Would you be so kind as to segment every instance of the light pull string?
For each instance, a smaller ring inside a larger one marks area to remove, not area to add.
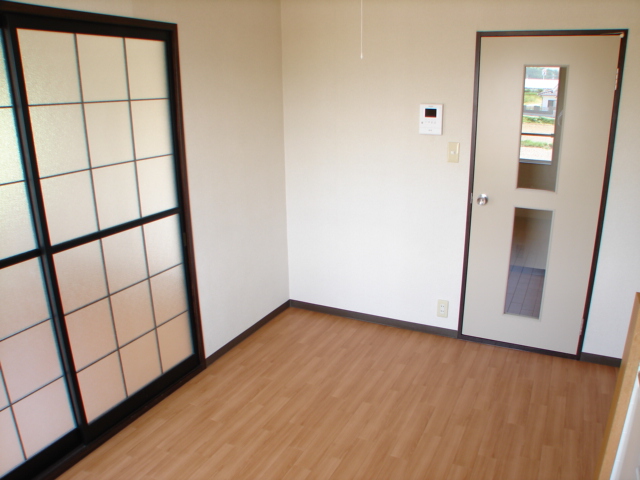
[[[360,0],[360,52],[360,58],[362,61],[363,57],[363,1],[365,0]]]

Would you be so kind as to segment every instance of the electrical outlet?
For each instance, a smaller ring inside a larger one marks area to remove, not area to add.
[[[438,300],[437,309],[437,316],[442,317],[448,317],[448,303],[450,303],[446,300]]]

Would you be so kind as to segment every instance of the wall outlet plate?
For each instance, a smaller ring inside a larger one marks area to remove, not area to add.
[[[437,307],[437,316],[440,317],[444,317],[444,318],[448,317],[448,303],[450,303],[446,300],[438,300]]]

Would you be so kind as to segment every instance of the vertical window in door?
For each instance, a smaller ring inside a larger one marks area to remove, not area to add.
[[[566,67],[554,66],[526,66],[524,83],[522,121],[520,140],[518,178],[517,187],[544,190],[555,191],[559,156],[559,152],[565,93]]]

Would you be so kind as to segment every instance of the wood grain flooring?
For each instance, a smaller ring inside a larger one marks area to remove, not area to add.
[[[616,368],[462,341],[290,308],[62,475],[61,479],[398,479],[477,479],[523,480],[592,479],[616,378]]]

